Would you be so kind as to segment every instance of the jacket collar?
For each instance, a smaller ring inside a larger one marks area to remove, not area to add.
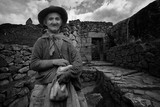
[[[63,33],[58,33],[60,34],[56,34],[55,38],[56,36],[59,40],[63,40],[68,42],[71,43],[71,39],[70,41],[69,38],[64,35]],[[53,37],[54,36],[47,32],[43,34],[41,38],[44,39],[52,39]]]
[[[47,32],[43,34],[41,38],[45,39],[45,38],[49,39],[53,38],[58,39],[62,39],[64,37],[63,33],[55,34],[54,35],[50,34],[47,30]]]

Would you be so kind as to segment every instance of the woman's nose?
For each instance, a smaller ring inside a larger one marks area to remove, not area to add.
[[[54,20],[53,18],[52,23],[55,24],[56,22],[55,18]]]

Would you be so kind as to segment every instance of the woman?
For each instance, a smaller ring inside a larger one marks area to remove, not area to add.
[[[40,24],[44,26],[44,28],[47,28],[45,33],[38,39],[34,45],[32,55],[31,61],[30,68],[38,72],[38,74],[36,78],[36,84],[34,88],[31,96],[31,100],[30,107],[83,107],[81,106],[86,107],[86,101],[81,91],[81,85],[79,79],[81,72],[82,63],[80,55],[70,41],[60,32],[62,27],[67,23],[68,17],[66,10],[61,7],[55,6],[50,6],[50,7],[43,9],[38,15],[38,19]],[[56,78],[58,78],[59,85],[60,84],[66,84],[69,92],[68,98],[66,100],[58,102],[49,100],[49,92],[51,87],[50,86],[51,82]],[[56,74],[58,67],[62,66],[66,66],[68,65],[72,65],[72,67],[66,71],[59,75]],[[80,100],[72,97],[77,97],[75,96],[76,94],[78,98],[82,99]]]

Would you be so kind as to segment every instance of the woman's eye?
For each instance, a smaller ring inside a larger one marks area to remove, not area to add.
[[[61,18],[56,18],[57,21],[61,20],[59,19]]]

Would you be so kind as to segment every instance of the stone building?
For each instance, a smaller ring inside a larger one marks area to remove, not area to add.
[[[107,22],[92,22],[88,21],[82,22],[79,20],[73,20],[75,21],[70,21],[68,25],[67,26],[67,33],[65,33],[72,41],[75,47],[80,51],[82,58],[83,61],[90,62],[92,60],[101,61],[105,59],[104,57],[104,53],[105,47],[106,39],[105,39],[107,35],[106,32],[107,29],[112,26],[112,24],[111,22],[105,23]]]

